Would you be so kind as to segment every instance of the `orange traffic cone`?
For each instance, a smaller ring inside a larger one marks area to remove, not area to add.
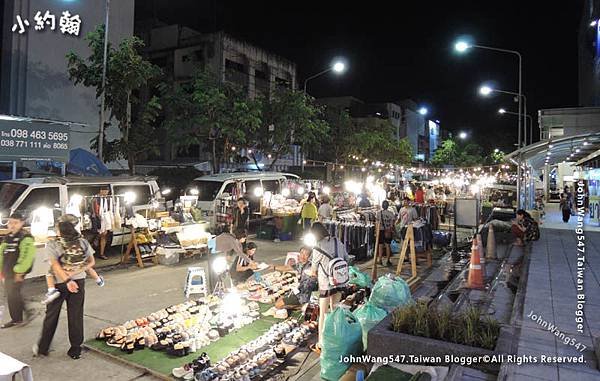
[[[486,261],[485,254],[483,248],[483,242],[481,236],[481,234],[477,234],[476,237],[478,250],[480,257],[480,261],[482,269],[482,274],[484,278],[487,276],[486,271]]]
[[[476,239],[473,240],[471,257],[469,269],[467,288],[482,289],[484,288],[483,281],[483,277],[481,264],[480,259],[481,257],[479,251],[478,245]]]
[[[486,254],[486,258],[492,260],[493,260],[497,259],[496,250],[494,229],[492,224],[488,224],[488,233],[487,237]]]

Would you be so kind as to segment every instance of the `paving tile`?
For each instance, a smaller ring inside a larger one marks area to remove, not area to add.
[[[566,368],[559,368],[559,375],[558,380],[561,381],[598,381],[600,378],[600,372],[597,371],[593,373],[588,373],[586,369],[577,370]]]

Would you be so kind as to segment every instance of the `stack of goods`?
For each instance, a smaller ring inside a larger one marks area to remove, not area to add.
[[[208,355],[204,352],[193,361],[183,366],[172,370],[172,374],[177,378],[187,380],[201,379],[198,375],[206,369],[208,369],[211,365],[210,359]]]
[[[298,276],[292,273],[282,273],[278,271],[276,271],[263,275],[260,279],[252,278],[246,282],[237,286],[239,290],[245,293],[248,300],[257,301],[267,304],[272,304],[279,298],[291,290],[298,287]]]
[[[277,194],[272,196],[268,205],[274,215],[278,216],[282,216],[298,214],[300,213],[300,207],[298,201],[294,199],[286,199],[283,195]]]
[[[265,374],[276,364],[281,362],[289,351],[305,341],[311,333],[311,328],[305,325],[299,325],[295,318],[273,326],[263,335],[234,351],[219,362],[200,372],[196,379],[207,380],[237,380],[246,381]],[[173,375],[177,377],[182,374],[180,367],[173,369]]]
[[[251,323],[259,318],[259,305],[255,303],[241,304],[238,312],[232,314],[225,311],[214,296],[200,301],[190,301],[160,310],[145,317],[129,321],[119,326],[106,328],[98,333],[97,339],[106,341],[107,345],[119,348],[128,353],[147,347],[153,350],[165,352],[173,356],[184,356],[193,353],[235,330]]]

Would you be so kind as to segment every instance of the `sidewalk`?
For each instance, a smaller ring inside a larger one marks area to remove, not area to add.
[[[553,356],[584,356],[586,364],[554,364],[542,365],[538,364],[506,365],[506,380],[564,380],[591,381],[600,379],[593,347],[593,337],[600,335],[600,259],[599,255],[600,243],[600,232],[585,232],[585,241],[586,261],[584,275],[584,282],[586,301],[584,310],[585,314],[583,334],[578,332],[575,313],[577,304],[577,238],[575,233],[573,218],[569,225],[559,222],[570,229],[550,229],[546,227],[554,224],[552,213],[546,213],[551,223],[544,223],[540,240],[534,243],[532,248],[523,310],[517,323],[521,326],[518,348],[518,355]],[[588,348],[581,352],[565,343],[571,337]],[[547,328],[553,325],[565,335],[558,337],[542,324],[547,321]]]

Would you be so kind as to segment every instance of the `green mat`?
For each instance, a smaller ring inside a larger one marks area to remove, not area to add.
[[[404,381],[423,381],[427,379],[425,378],[421,379],[421,374],[414,375],[389,366],[382,366],[368,376],[367,381],[385,381],[389,380]]]
[[[146,348],[142,350],[138,350],[131,354],[126,353],[117,348],[108,346],[104,341],[92,339],[84,343],[88,347],[103,352],[139,366],[143,367],[160,374],[170,376],[173,368],[182,366],[184,364],[190,362],[203,352],[207,353],[213,363],[222,359],[232,351],[264,334],[274,324],[283,321],[270,316],[262,316],[262,314],[260,319],[233,332],[207,346],[202,348],[197,352],[184,357],[174,357],[170,356],[163,351],[156,351]],[[269,309],[271,305],[260,304],[260,309],[261,313]]]

